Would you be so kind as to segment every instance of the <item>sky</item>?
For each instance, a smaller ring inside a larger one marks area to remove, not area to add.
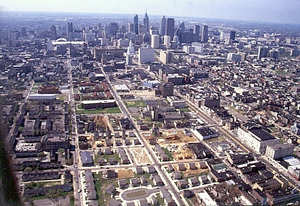
[[[62,12],[81,12],[104,13],[110,13],[143,14],[147,10],[150,15],[182,16],[187,17],[213,18],[220,19],[243,20],[266,22],[288,23],[299,24],[300,16],[300,0],[0,0],[0,7],[2,10],[25,11],[49,11],[53,12],[57,11]]]

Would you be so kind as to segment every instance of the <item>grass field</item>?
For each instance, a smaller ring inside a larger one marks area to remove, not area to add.
[[[141,100],[137,101],[127,101],[126,103],[127,107],[146,107],[147,106],[145,102]]]
[[[104,206],[108,205],[108,203],[111,198],[108,194],[105,194],[104,190],[109,184],[113,184],[116,188],[117,184],[117,180],[105,179],[103,178],[101,174],[94,174],[94,178],[97,195],[97,199],[98,199],[99,206]]]
[[[133,192],[127,194],[126,196],[129,198],[138,198],[138,197],[146,195],[148,193],[144,190],[143,189]]]

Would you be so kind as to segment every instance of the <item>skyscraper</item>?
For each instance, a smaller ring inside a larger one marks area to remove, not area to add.
[[[208,41],[208,27],[209,26],[205,25],[202,27],[202,31],[201,40],[203,43],[207,43]]]
[[[119,27],[118,23],[114,22],[111,22],[107,27],[107,33],[110,35],[116,35],[119,29]]]
[[[56,26],[54,25],[53,24],[50,28],[51,37],[54,41],[55,40],[57,39],[57,35]]]
[[[152,35],[151,38],[151,47],[154,49],[158,49],[160,45],[159,36],[160,35]]]
[[[160,30],[160,35],[163,36],[167,33],[165,33],[166,31],[166,19],[164,15],[161,21]]]
[[[230,31],[230,35],[229,38],[232,42],[233,41],[235,40],[236,32],[234,31]]]
[[[267,57],[268,53],[268,48],[266,47],[259,46],[258,51],[258,59],[260,59],[266,57]]]
[[[137,34],[139,33],[139,29],[138,20],[138,15],[135,15],[134,18],[134,33]]]
[[[174,26],[175,28],[175,22],[174,18],[167,18],[166,25],[166,35],[170,36],[171,38],[172,39],[173,39],[175,30]]]
[[[132,23],[128,23],[128,32],[133,33],[134,33],[134,24]]]
[[[144,19],[143,18],[143,22],[145,27],[146,32],[149,32],[149,18],[147,14],[147,13],[146,11]]]
[[[72,39],[73,27],[73,23],[72,22],[68,22],[67,25],[67,33],[66,31],[67,35],[67,38],[70,42]]]
[[[200,26],[198,25],[194,25],[194,30],[193,31],[194,35],[194,39],[195,41],[199,41],[200,37]]]

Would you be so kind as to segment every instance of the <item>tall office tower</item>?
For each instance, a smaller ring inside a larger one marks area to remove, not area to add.
[[[119,29],[119,27],[118,23],[114,22],[113,22],[109,23],[109,24],[107,28],[107,31],[109,35],[116,35]]]
[[[160,46],[160,42],[159,35],[151,35],[151,47],[154,49],[158,49]]]
[[[146,11],[145,16],[143,20],[144,26],[146,30],[146,32],[149,32],[149,18],[147,14],[147,13]]]
[[[177,36],[179,42],[182,43],[182,36],[185,31],[185,26],[184,22],[181,22],[177,29],[175,33],[175,36]]]
[[[202,27],[202,31],[201,40],[203,43],[207,43],[208,41],[208,27],[209,26],[205,25]]]
[[[135,15],[134,18],[134,32],[135,34],[139,34],[139,28],[138,19],[138,15]]]
[[[51,38],[52,40],[56,40],[57,38],[57,31],[55,25],[52,25],[50,28]]]
[[[267,57],[268,53],[268,48],[266,47],[259,46],[258,51],[258,59],[260,59],[266,57]]]
[[[166,31],[166,19],[164,15],[161,21],[160,30],[160,35],[163,36],[167,33],[165,33]]]
[[[167,35],[171,37],[171,39],[173,39],[175,30],[175,22],[174,18],[167,18],[166,25],[166,33],[165,31],[166,35]]]
[[[199,36],[200,36],[200,25],[194,25],[193,33]]]
[[[200,25],[194,25],[193,34],[194,32],[194,41],[199,41],[200,39]]]
[[[229,38],[232,42],[233,41],[235,40],[236,32],[234,31],[230,31],[230,35]]]
[[[67,25],[67,33],[66,31],[67,35],[67,38],[70,42],[72,40],[73,28],[73,23],[72,22],[68,22]]]
[[[133,33],[134,33],[134,24],[132,23],[128,23],[128,32]]]

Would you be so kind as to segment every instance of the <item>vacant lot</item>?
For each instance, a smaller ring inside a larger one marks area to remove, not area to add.
[[[127,107],[146,107],[146,103],[145,102],[141,100],[136,100],[138,101],[127,101],[126,103]]]
[[[183,131],[169,132],[171,131],[164,131],[162,135],[159,139],[165,142],[161,142],[165,144],[184,143],[197,142],[198,140],[193,136],[189,136],[185,135]]]
[[[121,179],[133,178],[134,176],[134,172],[130,169],[121,169],[117,171],[118,175],[118,178]]]
[[[146,151],[144,150],[146,149],[140,148],[131,148],[130,151],[132,153],[137,164],[152,164],[152,163]]]

